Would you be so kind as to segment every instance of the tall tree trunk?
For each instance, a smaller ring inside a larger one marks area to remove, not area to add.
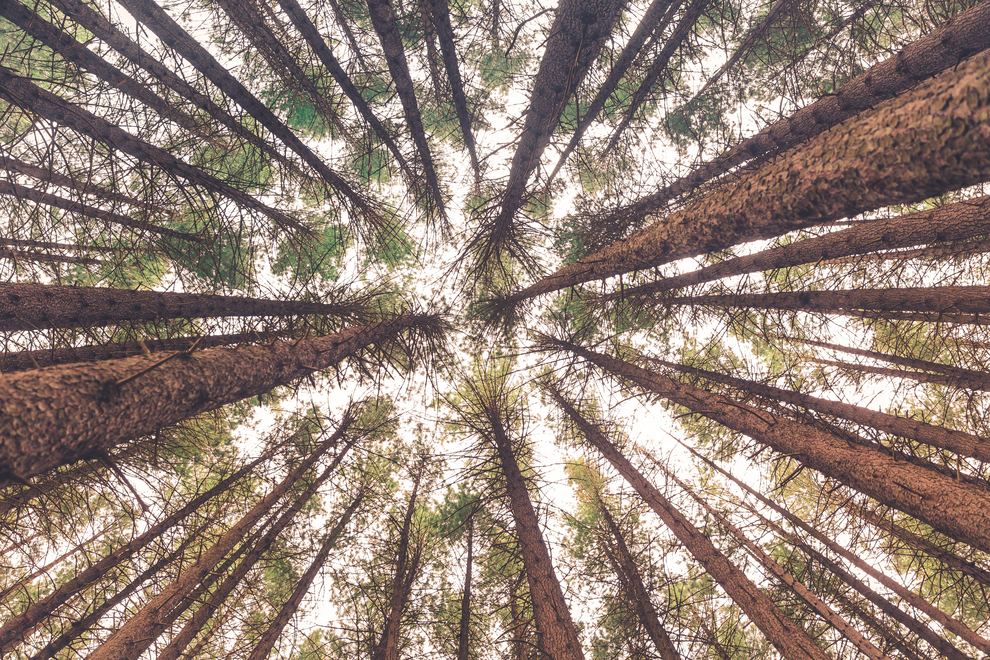
[[[678,372],[695,376],[726,385],[746,393],[753,394],[775,402],[784,402],[822,413],[832,415],[888,433],[915,440],[983,461],[990,461],[990,442],[974,434],[903,417],[888,414],[851,404],[835,401],[724,374],[657,359],[656,363]]]
[[[258,640],[247,660],[263,660],[267,659],[292,615],[296,612],[318,573],[324,566],[331,551],[335,548],[351,519],[367,495],[367,489],[363,487],[344,511],[336,523],[326,535],[320,548],[304,574],[300,578],[288,600],[284,604],[272,622]]]
[[[119,251],[118,248],[103,246],[74,244],[28,239],[4,238],[0,236],[0,246],[24,247],[33,249],[54,251],[55,250],[69,250],[79,252],[115,253]]]
[[[200,507],[204,503],[225,492],[235,483],[269,456],[262,455],[220,481],[216,485],[193,498],[177,510],[169,514],[123,545],[74,575],[48,594],[35,600],[24,611],[5,622],[0,628],[0,652],[7,652],[16,644],[25,640],[39,624],[65,602],[152,542]]]
[[[570,155],[579,144],[588,127],[594,122],[645,45],[659,37],[684,0],[653,0],[629,40],[613,63],[608,75],[580,118],[577,126],[548,179],[554,179]]]
[[[898,461],[883,452],[859,445],[853,445],[806,424],[775,416],[767,411],[718,395],[568,342],[548,339],[547,344],[571,352],[614,376],[632,383],[747,436],[889,506],[899,509],[926,522],[945,534],[985,551],[990,550],[990,497],[986,490],[916,466]]]
[[[237,296],[137,290],[24,283],[0,284],[0,331],[27,331],[49,328],[83,327],[116,323],[126,321],[150,321],[167,319],[235,316],[280,316],[314,314],[333,316],[347,316],[350,310],[347,304],[323,303],[300,301],[270,300]]]
[[[177,158],[165,150],[133,136],[117,126],[80,107],[72,104],[3,67],[0,67],[0,97],[45,119],[68,127],[80,133],[140,160],[156,166],[172,175],[228,198],[243,207],[259,212],[271,219],[279,228],[296,231],[306,231],[305,227],[292,217],[259,201],[250,195],[229,185],[212,175]]]
[[[553,567],[525,481],[517,463],[510,439],[498,414],[489,414],[491,438],[496,450],[503,477],[529,586],[536,625],[540,652],[555,660],[583,660],[584,656],[579,638]]]
[[[23,478],[94,453],[98,454],[126,440],[141,437],[192,416],[252,396],[259,395],[311,373],[332,367],[367,347],[395,341],[403,333],[426,332],[436,322],[432,316],[404,315],[372,325],[353,326],[335,335],[274,342],[268,345],[247,345],[213,348],[189,354],[184,352],[142,356],[60,366],[11,374],[0,379],[0,463],[6,471]]]
[[[367,0],[370,17],[375,31],[383,48],[384,56],[420,159],[430,196],[435,208],[441,216],[445,218],[445,204],[416,97],[413,83],[409,70],[405,52],[391,0]]]
[[[146,339],[128,342],[61,348],[54,348],[4,353],[0,353],[0,374],[77,362],[89,362],[133,356],[151,352],[170,351],[187,351],[234,344],[268,341],[290,333],[284,332],[246,332],[236,334],[193,337],[184,337],[169,339]]]
[[[911,370],[862,364],[843,361],[815,358],[809,358],[809,362],[817,365],[834,367],[843,371],[869,375],[875,375],[890,378],[910,380],[922,384],[934,384],[952,387],[967,387],[960,384],[960,379],[956,377]],[[973,389],[988,389],[981,386]],[[976,375],[986,375],[975,371]]]
[[[877,251],[919,245],[963,240],[990,234],[990,197],[981,197],[890,219],[862,223],[842,230],[733,258],[688,272],[602,296],[602,300],[650,295],[734,276],[833,259],[850,255],[860,255]]]
[[[581,415],[578,410],[553,387],[548,385],[547,390],[567,416],[578,426],[583,437],[600,452],[636,491],[692,555],[743,611],[785,658],[815,658],[824,660],[827,656],[801,628],[783,614],[765,593],[758,589],[749,578],[712,544],[708,537],[685,516],[644,477],[607,437],[599,427]]]
[[[927,656],[921,654],[919,646],[913,639],[909,639],[898,630],[894,629],[865,608],[862,604],[855,602],[849,597],[842,593],[836,593],[835,598],[845,609],[875,631],[884,642],[883,649],[896,648],[906,660],[928,660]]]
[[[904,262],[910,260],[927,261],[958,260],[990,252],[990,239],[983,238],[973,240],[955,241],[944,243],[936,243],[910,249],[883,251],[861,255],[837,258],[827,261],[829,265],[853,264],[861,267],[874,263],[880,263],[891,261]]]
[[[635,609],[637,616],[663,660],[678,660],[680,656],[663,625],[653,604],[649,592],[644,583],[631,553],[619,527],[604,501],[596,497],[598,508],[604,521],[614,549],[614,563],[626,591],[629,604]]]
[[[566,287],[635,270],[648,269],[675,260],[833,220],[890,205],[914,202],[985,180],[990,174],[990,52],[983,51],[932,79],[809,140],[663,218],[633,236],[560,268],[553,274],[509,295],[505,301],[516,302]]]
[[[103,260],[91,257],[55,254],[0,248],[0,259],[8,259],[16,263],[21,262],[56,264],[97,265],[104,263]]]
[[[164,626],[168,624],[174,609],[189,604],[187,597],[241,542],[257,524],[307,472],[313,468],[319,460],[338,445],[348,432],[352,417],[346,416],[335,432],[323,441],[212,545],[200,555],[196,562],[184,570],[169,584],[147,602],[117,630],[88,656],[94,660],[138,657],[154,642]],[[334,469],[355,440],[349,439],[334,458],[328,470]]]
[[[462,595],[459,627],[457,660],[469,660],[472,582],[473,558],[473,543],[474,539],[473,526],[473,515],[467,520],[467,552],[464,585]]]

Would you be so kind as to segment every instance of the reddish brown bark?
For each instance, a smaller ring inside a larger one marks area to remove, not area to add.
[[[765,593],[758,589],[748,577],[714,546],[707,536],[690,522],[675,506],[634,467],[598,426],[581,415],[577,408],[552,387],[546,388],[563,411],[579,428],[583,437],[602,454],[644,500],[691,554],[736,603],[783,656],[789,658],[815,658],[823,660],[827,657],[803,630],[781,612]]]
[[[990,549],[990,496],[986,490],[916,466],[898,461],[881,451],[860,445],[852,445],[835,436],[803,423],[776,416],[765,410],[679,382],[666,376],[568,342],[546,339],[546,345],[571,352],[614,376],[632,383],[748,436],[780,453],[788,455],[807,466],[887,505],[901,510],[926,522],[947,535],[985,551]]]
[[[141,437],[192,416],[285,385],[300,377],[331,367],[373,345],[381,346],[406,333],[430,332],[436,322],[434,317],[406,315],[371,325],[354,326],[334,335],[275,342],[271,344],[213,348],[193,353],[169,353],[53,367],[11,374],[0,379],[0,467],[23,478],[94,453],[98,454],[126,440]]]

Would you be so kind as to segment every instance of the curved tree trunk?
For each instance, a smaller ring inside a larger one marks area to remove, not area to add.
[[[251,396],[259,395],[319,370],[328,369],[368,347],[394,341],[402,333],[422,331],[434,324],[433,317],[406,315],[371,325],[354,326],[334,335],[275,342],[271,344],[213,348],[191,354],[183,352],[125,358],[53,367],[12,374],[0,379],[0,463],[7,472],[24,478],[89,455],[101,453],[127,440],[141,437],[187,418]]]
[[[758,589],[749,578],[712,544],[707,535],[696,527],[655,487],[642,475],[608,438],[600,428],[581,415],[577,408],[552,387],[546,388],[563,411],[579,428],[583,437],[603,455],[643,499],[692,555],[763,633],[784,658],[812,658],[822,660],[828,657],[802,629],[782,613],[765,593]]]

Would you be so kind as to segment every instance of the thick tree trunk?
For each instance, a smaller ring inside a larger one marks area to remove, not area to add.
[[[413,83],[409,70],[405,52],[391,0],[367,0],[370,18],[383,49],[385,59],[390,73],[423,168],[430,196],[437,211],[445,218],[445,204],[416,97]]]
[[[271,344],[213,348],[191,353],[180,352],[60,366],[17,373],[0,378],[0,464],[6,472],[25,478],[88,455],[97,454],[130,439],[141,437],[187,418],[251,396],[259,395],[313,372],[332,367],[370,346],[393,341],[402,333],[422,331],[435,322],[433,317],[406,315],[372,325],[353,326],[335,335],[279,341]]]
[[[292,217],[259,201],[250,195],[229,185],[212,175],[177,158],[161,148],[134,137],[119,127],[95,115],[81,107],[73,105],[4,67],[0,67],[0,97],[45,119],[68,127],[80,133],[140,160],[156,166],[172,175],[228,198],[241,206],[258,212],[268,217],[279,227],[286,230],[305,231],[305,227]]]
[[[303,476],[315,466],[320,459],[337,446],[348,431],[352,418],[346,415],[335,432],[322,442],[266,495],[234,524],[190,566],[184,570],[169,584],[147,602],[117,630],[87,657],[93,660],[109,660],[138,657],[154,642],[163,628],[171,622],[173,611],[191,603],[187,597],[245,538],[256,525]],[[328,477],[353,443],[351,438],[337,453],[330,465],[314,483]]]
[[[809,140],[663,218],[634,235],[575,262],[507,297],[506,301],[517,302],[566,287],[635,270],[648,269],[675,260],[833,220],[890,205],[911,203],[990,178],[990,52],[983,51],[940,75]]]
[[[467,553],[464,586],[462,595],[459,627],[457,660],[469,660],[471,608],[473,557],[473,516],[467,520]]]
[[[41,622],[72,597],[156,539],[206,502],[225,492],[236,482],[251,471],[268,456],[263,455],[242,467],[206,491],[194,497],[179,509],[169,514],[123,545],[74,575],[45,596],[38,598],[23,611],[0,626],[0,652],[7,652],[16,644],[26,639]]]
[[[990,197],[982,197],[894,218],[858,224],[849,228],[798,241],[782,246],[759,251],[749,255],[732,258],[688,272],[602,296],[602,300],[651,295],[728,277],[845,257],[910,246],[964,240],[987,235],[990,231]]]
[[[782,613],[765,593],[758,589],[748,577],[714,546],[707,536],[690,522],[667,498],[643,476],[607,437],[599,427],[587,419],[553,387],[547,387],[548,391],[568,417],[577,425],[583,435],[612,465],[644,500],[692,555],[735,602],[785,658],[813,658],[824,660],[827,656],[802,629]]]
[[[579,638],[553,567],[552,562],[541,532],[539,522],[523,477],[515,458],[510,439],[497,414],[490,414],[491,439],[495,447],[505,484],[508,499],[525,568],[531,596],[540,652],[555,660],[583,660],[584,656]]]
[[[266,660],[269,656],[289,620],[298,609],[303,599],[310,588],[316,576],[323,567],[355,513],[367,494],[367,490],[362,488],[324,538],[323,542],[315,557],[297,583],[291,595],[268,627],[258,640],[247,660]]]
[[[110,324],[127,321],[149,321],[182,318],[265,316],[281,316],[315,314],[330,316],[346,316],[349,310],[346,304],[261,299],[237,296],[153,291],[24,283],[0,284],[0,331],[27,331],[49,328],[83,327]]]
[[[614,519],[605,502],[599,499],[597,504],[614,547],[614,559],[615,567],[624,586],[629,604],[635,609],[638,618],[649,636],[662,660],[678,660],[680,656],[663,625],[653,604],[649,592],[644,583],[631,553],[618,525]]]
[[[777,387],[708,370],[657,360],[657,363],[675,371],[726,385],[746,393],[754,394],[774,402],[784,402],[822,413],[832,415],[888,433],[912,439],[982,461],[990,461],[990,442],[974,434],[884,413],[855,405],[808,395],[797,391]]]
[[[568,342],[548,340],[548,344],[573,353],[609,373],[746,435],[778,452],[789,456],[809,467],[887,505],[901,510],[926,522],[947,535],[985,551],[990,550],[990,497],[986,490],[916,466],[898,461],[881,451],[849,443],[806,424],[775,416],[767,411],[682,383],[663,375]]]

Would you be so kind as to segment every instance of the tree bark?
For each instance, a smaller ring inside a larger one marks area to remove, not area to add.
[[[0,463],[6,472],[25,478],[88,455],[101,453],[126,440],[138,438],[195,415],[247,397],[259,395],[311,373],[332,367],[370,346],[394,341],[403,333],[430,332],[437,319],[431,316],[405,315],[375,324],[354,326],[333,335],[275,342],[269,345],[248,345],[212,348],[190,354],[182,352],[128,358],[46,368],[13,374],[0,378]]]
[[[582,416],[573,404],[551,386],[547,390],[567,416],[576,424],[587,441],[598,450],[636,491],[692,555],[763,633],[785,658],[814,658],[822,660],[827,658],[805,631],[784,615],[764,592],[758,589],[748,577],[714,546],[707,536],[690,522],[666,497],[643,476],[607,437],[599,427]]]
[[[547,344],[573,353],[609,373],[746,435],[778,452],[789,456],[809,467],[887,505],[901,510],[926,522],[945,534],[985,551],[990,550],[990,498],[986,490],[916,466],[897,461],[883,452],[859,445],[852,445],[834,436],[802,423],[774,416],[766,411],[677,381],[668,377],[568,342],[547,339]]]
[[[464,587],[462,595],[459,628],[457,660],[469,660],[470,640],[471,600],[473,557],[473,516],[467,520],[467,552]]]
[[[97,258],[81,256],[55,254],[0,248],[0,259],[8,259],[16,263],[21,262],[58,264],[97,265],[105,262]]]
[[[860,604],[855,602],[843,593],[836,593],[835,598],[847,611],[854,615],[871,628],[885,641],[884,650],[895,648],[901,653],[906,660],[929,660],[929,657],[921,654],[921,650],[913,639],[907,639],[905,635],[894,629]]]
[[[507,296],[507,302],[517,302],[566,287],[635,270],[646,269],[702,253],[719,250],[739,242],[755,240],[895,204],[910,203],[985,180],[990,174],[990,52],[983,51],[940,75],[809,140],[672,213],[634,235],[561,268],[553,274]]]

